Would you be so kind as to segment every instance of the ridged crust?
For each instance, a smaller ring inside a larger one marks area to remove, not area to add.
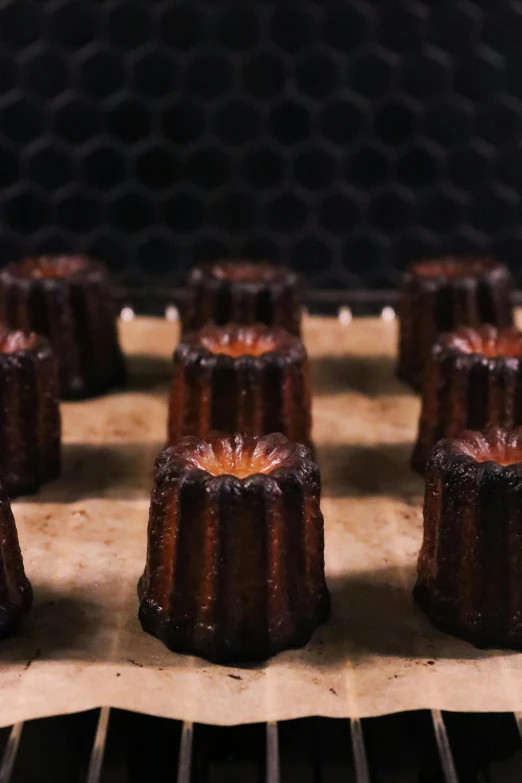
[[[311,445],[311,401],[308,359],[302,340],[286,332],[260,325],[244,326],[231,324],[224,327],[208,327],[184,337],[174,352],[174,366],[169,407],[168,439],[171,444],[188,435],[204,436],[213,431],[261,435],[282,431],[290,440]],[[207,341],[218,343],[232,340],[250,342],[269,340],[273,342],[275,349],[257,356],[251,355],[230,356],[222,353],[214,353],[206,347]]]
[[[283,329],[300,336],[301,326],[301,305],[297,275],[284,267],[240,260],[236,262],[220,261],[195,268],[191,273],[188,280],[185,303],[182,314],[182,329],[184,333],[197,330],[209,324],[222,325],[231,322],[246,324],[259,323]]]
[[[503,328],[513,325],[513,284],[508,268],[494,259],[457,259],[448,258],[413,265],[403,278],[399,302],[399,356],[397,373],[400,378],[417,390],[421,389],[425,370],[432,346],[438,335],[463,326],[476,327],[488,323]]]
[[[117,336],[117,314],[114,293],[108,271],[102,264],[81,256],[45,256],[7,265],[0,273],[0,319],[12,328],[36,332],[48,338],[58,359],[60,392],[63,398],[83,398],[102,393],[123,381],[125,374],[125,367]]]
[[[417,441],[412,455],[412,467],[423,474],[432,447],[440,438],[455,437],[463,430],[468,429],[480,430],[492,424],[510,429],[522,423],[522,333],[515,329],[500,330],[488,325],[476,330],[462,328],[451,334],[441,336],[433,346],[425,380]]]
[[[0,481],[0,640],[8,637],[16,632],[24,615],[29,611],[32,603],[32,589],[29,581],[25,575],[23,561],[19,545],[15,521],[11,510],[10,503],[4,485]]]
[[[56,360],[48,342],[34,333],[10,332],[0,329],[0,474],[12,498],[18,495],[36,492],[42,484],[59,477],[61,464],[61,426],[58,396],[58,382]]]
[[[140,618],[144,630],[158,637],[173,651],[198,655],[217,662],[264,659],[282,650],[306,644],[315,629],[329,615],[329,597],[324,574],[324,525],[320,505],[320,474],[307,449],[278,434],[262,438],[250,438],[238,435],[228,438],[213,436],[203,440],[188,438],[165,450],[156,461],[154,486],[149,517],[147,563],[139,584]],[[240,479],[229,474],[215,475],[194,467],[198,450],[218,452],[224,448],[229,451],[261,451],[279,464],[279,468]]]
[[[441,440],[434,449],[428,464],[424,512],[424,538],[418,561],[418,578],[415,590],[416,600],[437,627],[469,641],[477,647],[505,647],[522,649],[522,462],[522,429],[508,431],[497,428],[489,428],[482,433],[465,432],[457,439]],[[499,465],[498,457],[505,461],[516,460],[515,464]]]

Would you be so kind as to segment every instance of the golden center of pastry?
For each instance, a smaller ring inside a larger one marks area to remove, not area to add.
[[[21,331],[14,331],[6,334],[0,334],[0,352],[6,354],[14,353],[23,350],[31,350],[35,348],[38,341],[37,335],[33,333],[25,333]]]
[[[507,430],[500,428],[490,427],[482,432],[474,431],[464,432],[461,438],[456,440],[457,452],[469,456],[478,463],[493,462],[504,467],[522,463],[522,427],[514,430]]]
[[[242,356],[252,356],[257,357],[276,350],[277,346],[274,338],[270,336],[262,336],[246,332],[241,338],[224,335],[222,339],[216,339],[206,336],[202,338],[201,342],[204,348],[214,354],[223,354],[235,358]]]
[[[496,263],[487,259],[465,259],[461,260],[453,259],[441,259],[443,260],[421,262],[414,265],[413,269],[414,273],[426,278],[436,278],[440,277],[451,278],[460,278],[473,276],[482,274],[490,270]]]
[[[511,466],[522,462],[522,448],[509,446],[493,446],[486,450],[481,451],[472,455],[477,462],[481,463],[489,461],[492,461],[504,467]]]
[[[262,263],[240,262],[221,262],[212,266],[212,273],[217,279],[230,280],[236,282],[257,282],[274,279],[282,273],[276,267]]]
[[[479,354],[489,358],[514,358],[522,356],[522,334],[514,331],[507,334],[495,334],[485,336],[477,332],[470,333],[469,336],[455,336],[451,342],[451,347],[455,348],[464,353],[472,354]]]
[[[36,279],[51,278],[58,278],[67,277],[83,270],[88,266],[87,261],[81,257],[73,256],[43,256],[43,257],[31,259],[26,259],[16,266],[16,272],[22,277],[28,277]]]
[[[283,465],[283,458],[274,451],[268,454],[256,450],[252,453],[233,451],[221,452],[217,454],[212,451],[193,457],[194,466],[207,472],[214,476],[231,475],[241,479],[257,474],[267,474]]]

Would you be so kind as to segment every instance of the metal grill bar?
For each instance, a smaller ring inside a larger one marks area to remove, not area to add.
[[[368,764],[363,731],[361,721],[357,718],[352,718],[350,722],[351,739],[355,770],[357,783],[370,783]]]
[[[449,740],[445,724],[440,710],[431,710],[431,714],[439,755],[446,783],[459,783]]]
[[[117,743],[111,748],[111,761],[106,769],[107,754],[105,750],[110,731],[118,733],[118,720],[110,722],[110,708],[103,708],[99,713],[87,775],[84,779],[89,783],[96,783],[113,773],[121,772],[121,764],[133,763],[127,756],[127,748]],[[371,783],[365,737],[365,729],[371,731],[370,755],[375,759],[382,748],[375,746],[375,739],[380,737],[380,742],[387,746],[383,739],[383,732],[387,731],[382,725],[375,730],[371,720],[363,722],[358,719],[350,719],[350,727],[353,762],[343,754],[342,760],[344,775],[352,774],[357,783]],[[24,723],[20,722],[8,729],[8,735],[0,765],[0,783],[8,783],[15,778],[26,777],[28,768],[26,756],[34,756],[34,746],[42,750],[41,741],[28,727],[23,746],[21,740]],[[433,733],[423,755],[423,762],[428,760],[433,764],[433,738],[435,738],[441,765],[441,779],[446,783],[459,783],[447,729],[441,711],[433,709],[430,713]],[[282,775],[280,763],[279,723],[265,723],[266,761],[265,783],[281,783]],[[180,736],[177,783],[190,783],[192,776],[192,768],[194,724],[184,722]],[[45,770],[50,769],[51,760],[58,751],[58,746],[49,748],[42,759],[37,755],[33,763],[42,764]],[[232,759],[238,762],[239,773],[245,773],[245,778],[238,776],[238,780],[251,779],[253,770],[240,767],[245,758],[241,754],[236,758],[232,752]],[[335,721],[339,726],[336,735],[335,747],[346,747],[342,738],[346,728],[346,721]],[[509,743],[512,753],[520,754],[520,745],[513,734]],[[522,737],[522,712],[512,713],[519,733]],[[491,733],[495,736],[506,736],[506,720]],[[411,769],[411,758],[405,759],[401,757],[398,762],[402,770]],[[498,759],[493,746],[492,752],[484,757],[484,764]],[[324,758],[314,759],[314,763],[329,765],[328,750]],[[248,760],[258,759],[257,750],[252,746]],[[400,730],[408,734],[408,724],[403,723]],[[119,753],[118,765],[115,769],[115,751]],[[297,766],[302,770],[302,759],[297,758]],[[294,734],[290,733],[290,744],[293,749]],[[422,720],[421,724],[429,733],[429,726]],[[310,735],[303,728],[302,738]],[[520,755],[516,766],[520,772]],[[292,753],[285,761],[292,762]],[[214,746],[211,737],[210,746]],[[81,764],[83,768],[83,751]]]
[[[266,779],[267,783],[280,783],[280,770],[279,747],[279,741],[278,726],[277,722],[268,722],[266,725]]]
[[[9,783],[17,756],[24,723],[20,722],[13,725],[9,737],[0,766],[0,783]]]
[[[398,292],[393,289],[386,290],[363,289],[337,289],[333,290],[323,289],[318,290],[310,289],[304,289],[302,297],[306,305],[330,305],[334,306],[349,305],[375,306],[394,305],[398,302]],[[148,303],[178,305],[184,301],[186,290],[180,287],[158,286],[130,286],[117,288],[116,293],[120,302],[131,302],[138,305],[142,303]]]
[[[184,722],[183,724],[180,745],[180,749],[178,767],[177,783],[190,783],[192,759],[193,731],[193,722]]]
[[[109,725],[110,711],[110,707],[101,707],[97,727],[92,749],[86,781],[86,783],[99,783],[101,775]]]

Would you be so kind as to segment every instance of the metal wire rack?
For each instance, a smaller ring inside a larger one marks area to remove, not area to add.
[[[83,781],[87,783],[134,783],[138,781],[171,780],[181,783],[261,783],[322,783],[398,781],[509,783],[519,780],[522,773],[522,745],[519,734],[521,718],[520,714],[444,715],[439,710],[360,720],[308,719],[243,727],[223,728],[171,721],[125,713],[105,707],[94,712],[18,724],[0,733],[4,753],[0,764],[0,783],[24,781]]]
[[[104,706],[99,712],[87,773],[85,779],[86,783],[97,783],[102,780],[103,763],[109,728],[111,710]],[[370,783],[371,779],[370,775],[362,722],[355,717],[346,722],[346,731],[350,732],[356,783]],[[458,779],[448,736],[441,712],[433,709],[431,715],[437,746],[446,783],[457,783]],[[266,783],[278,783],[282,782],[279,748],[279,734],[278,723],[270,722],[265,725],[266,741]],[[192,766],[194,726],[191,722],[183,722],[179,747],[177,771],[177,783],[189,783],[192,779]],[[24,723],[17,723],[11,728],[0,766],[0,783],[7,783],[12,780],[12,776],[20,746]],[[516,715],[517,725],[520,725],[520,716]]]

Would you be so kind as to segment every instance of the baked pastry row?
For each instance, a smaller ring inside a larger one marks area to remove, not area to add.
[[[184,336],[175,354],[169,417],[169,446],[157,460],[149,521],[147,562],[139,587],[142,626],[177,651],[198,654],[217,661],[262,658],[307,641],[315,628],[329,616],[329,597],[324,574],[324,530],[320,504],[320,477],[310,451],[310,395],[306,353],[299,337],[299,312],[293,280],[268,268],[231,267],[221,263],[195,273],[184,317]],[[522,430],[515,429],[522,411],[520,367],[522,336],[512,328],[511,282],[496,262],[446,261],[415,266],[402,298],[399,373],[417,385],[424,375],[423,413],[413,461],[418,470],[427,467],[424,537],[415,596],[436,625],[480,645],[522,646],[522,583],[519,578],[522,465]],[[107,297],[103,271],[83,258],[33,260],[7,269],[0,285],[0,311],[12,325],[19,316],[25,331],[5,332],[0,338],[0,404],[6,413],[4,476],[11,493],[31,491],[59,472],[59,395],[80,396],[101,392],[122,379],[123,363],[116,336],[114,307]],[[0,636],[14,631],[31,600],[7,495],[0,489],[0,525],[3,535],[0,551]],[[56,363],[47,341],[27,331],[35,318],[53,341]],[[440,331],[467,322],[477,327],[485,321],[497,323],[438,336]],[[245,435],[212,436],[216,428]],[[79,314],[96,313],[84,328]],[[104,334],[108,337],[100,354],[95,350]],[[225,326],[232,316],[243,323]],[[270,434],[281,429],[291,438]],[[504,428],[483,429],[492,422]],[[461,432],[471,426],[484,432]],[[457,439],[439,441],[446,434]]]

